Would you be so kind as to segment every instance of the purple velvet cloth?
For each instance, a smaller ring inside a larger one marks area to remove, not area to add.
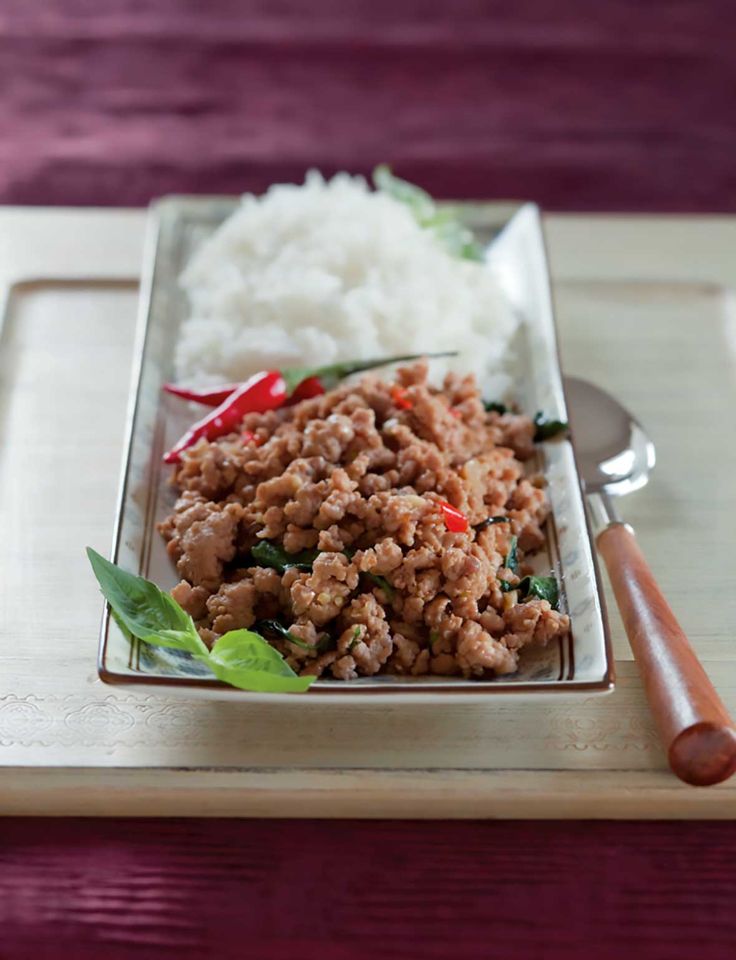
[[[401,0],[291,0],[157,0],[4,0],[0,13],[0,201],[39,204],[144,204],[153,196],[171,192],[219,193],[258,189],[275,180],[299,178],[309,166],[366,172],[383,160],[439,196],[532,199],[551,209],[723,211],[736,209],[736,125],[734,121],[736,78],[736,8],[731,0],[593,0],[520,0],[516,2]]]
[[[122,960],[129,957],[229,960],[521,960],[733,960],[736,937],[736,913],[733,908],[735,823],[478,822],[17,820],[0,822],[0,956],[5,960]]]
[[[0,202],[31,204],[140,204],[167,192],[231,193],[301,176],[309,166],[366,172],[384,160],[440,196],[532,199],[557,210],[736,211],[736,11],[732,0],[559,0],[421,2],[237,0],[3,0],[0,13]],[[736,932],[733,904],[736,827],[733,823],[441,823],[7,820],[0,823],[0,956],[1,960],[149,957],[253,957],[259,960],[525,957],[676,960],[733,957]]]

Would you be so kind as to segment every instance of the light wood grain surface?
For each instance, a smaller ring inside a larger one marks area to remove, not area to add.
[[[110,544],[128,390],[135,309],[144,217],[141,211],[6,210],[0,214],[0,279],[13,287],[2,342],[0,394],[0,523],[4,533],[0,557],[0,763],[3,767],[0,812],[33,813],[372,816],[730,817],[736,815],[736,785],[698,790],[679,784],[667,771],[619,619],[612,615],[619,684],[611,697],[448,707],[440,713],[425,704],[392,709],[367,706],[309,708],[205,702],[110,689],[96,679],[95,656],[101,603],[82,551],[87,543],[104,552]],[[623,505],[660,582],[728,708],[736,709],[736,659],[732,637],[736,614],[729,563],[736,536],[734,431],[725,413],[736,402],[736,338],[731,285],[736,274],[736,221],[729,219],[552,217],[547,221],[565,368],[612,388],[640,415],[657,442],[659,461],[651,485]]]

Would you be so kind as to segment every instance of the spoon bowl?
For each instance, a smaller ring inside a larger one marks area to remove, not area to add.
[[[565,388],[568,404],[571,429],[575,441],[579,467],[586,491],[590,494],[604,492],[610,496],[624,495],[639,489],[648,482],[650,471],[655,467],[656,457],[654,444],[638,420],[631,414],[612,396],[589,382],[578,378],[565,377]]]

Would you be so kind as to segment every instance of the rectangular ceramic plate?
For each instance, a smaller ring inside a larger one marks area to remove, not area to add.
[[[236,198],[168,198],[152,206],[140,306],[140,321],[130,413],[129,442],[124,464],[114,548],[115,561],[169,589],[178,579],[155,527],[169,512],[176,496],[167,481],[170,471],[162,463],[162,454],[188,426],[191,414],[161,392],[161,385],[173,376],[173,349],[187,306],[177,279],[195,247],[210,234],[235,207]],[[572,627],[570,638],[524,652],[518,673],[493,680],[466,680],[454,678],[381,676],[345,682],[320,678],[300,700],[306,702],[384,697],[391,700],[482,699],[496,694],[587,693],[611,690],[613,682],[612,659],[602,595],[573,449],[568,439],[540,444],[536,467],[545,473],[552,510],[547,526],[547,544],[534,561],[539,570],[554,569],[561,583],[561,609],[570,614]],[[527,412],[541,410],[555,419],[567,420],[540,215],[535,205],[461,204],[453,208],[488,246],[488,260],[521,324],[513,345],[514,400]],[[213,679],[204,666],[180,653],[129,641],[105,613],[100,637],[99,672],[104,682],[155,685],[193,695],[262,700],[285,695],[252,694],[228,687]]]

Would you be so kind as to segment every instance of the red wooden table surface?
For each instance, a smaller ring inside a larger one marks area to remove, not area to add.
[[[522,2],[345,0],[334,2],[157,0],[3,0],[0,17],[0,203],[141,204],[165,192],[234,192],[300,176],[310,165],[366,171],[385,159],[441,196],[532,198],[553,209],[736,211],[736,14],[731,0]],[[577,957],[713,958],[734,956],[736,917],[733,908],[736,825],[725,823],[444,823],[6,820],[0,823],[0,959],[143,956],[295,958]]]

